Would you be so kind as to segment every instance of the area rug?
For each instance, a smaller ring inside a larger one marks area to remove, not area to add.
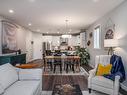
[[[76,69],[74,73],[72,70],[67,71],[69,72],[67,74],[66,71],[63,69],[61,74],[59,68],[56,68],[56,70],[54,74],[53,71],[52,71],[48,68],[47,67],[43,74],[44,75],[84,75],[88,76],[88,74],[83,67],[80,67],[80,71]]]
[[[87,91],[82,91],[82,94],[84,95],[107,95],[105,94],[94,91],[93,90],[91,94],[88,93],[90,92]],[[52,91],[42,91],[42,95],[52,95]]]

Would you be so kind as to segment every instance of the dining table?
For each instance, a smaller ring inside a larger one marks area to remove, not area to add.
[[[59,56],[49,55],[51,56],[46,56],[44,57],[45,61],[44,69],[45,68],[47,68],[47,62],[48,60],[52,60],[53,63],[53,60],[58,59],[60,59],[63,63],[64,65],[64,61],[69,59],[70,60],[71,60],[76,63],[75,66],[76,64],[76,69],[77,67],[80,72],[80,56],[74,55],[70,56],[72,55],[67,56],[69,55],[57,55]]]

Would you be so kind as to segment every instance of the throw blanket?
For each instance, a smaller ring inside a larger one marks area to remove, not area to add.
[[[105,75],[103,76],[114,81],[115,80],[115,76],[119,75],[120,77],[120,82],[123,82],[125,79],[125,71],[121,57],[116,55],[112,55],[111,59],[110,60],[111,65],[112,63],[112,67],[111,74],[109,75]]]

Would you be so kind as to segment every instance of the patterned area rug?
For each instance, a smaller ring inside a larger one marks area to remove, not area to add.
[[[94,91],[93,90],[91,94],[88,93],[88,91],[82,91],[82,94],[85,95],[107,95],[105,94]],[[52,91],[42,91],[42,95],[52,95]]]
[[[46,75],[87,75],[88,77],[88,74],[84,69],[83,67],[80,67],[80,71],[76,69],[75,68],[75,73],[71,70],[67,71],[69,72],[67,74],[66,71],[63,69],[61,74],[60,71],[58,67],[57,66],[55,73],[52,73],[54,72],[49,69],[51,68],[46,68],[43,74]]]

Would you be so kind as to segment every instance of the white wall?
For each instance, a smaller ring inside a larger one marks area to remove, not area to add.
[[[26,51],[26,32],[24,28],[20,27],[19,28],[17,32],[17,43],[18,49],[21,49],[24,54]]]
[[[115,38],[119,39],[119,41],[120,47],[118,48],[116,48],[116,54],[120,55],[122,57],[123,61],[126,71],[127,73],[127,1],[123,2],[120,6],[113,10],[109,13],[100,19],[96,21],[93,25],[91,25],[87,31],[87,40],[91,39],[89,40],[91,40],[92,43],[91,46],[87,47],[89,48],[90,56],[91,54],[91,59],[90,64],[94,65],[93,66],[95,65],[95,61],[94,60],[96,55],[107,54],[107,51],[105,51],[103,45],[104,47],[104,36],[106,32],[105,29],[107,22],[110,19],[112,19],[112,21],[115,25]],[[93,48],[93,37],[90,39],[89,37],[89,33],[94,31],[94,27],[97,25],[101,25],[101,31],[102,29],[101,36],[101,49],[97,49],[99,50]]]

